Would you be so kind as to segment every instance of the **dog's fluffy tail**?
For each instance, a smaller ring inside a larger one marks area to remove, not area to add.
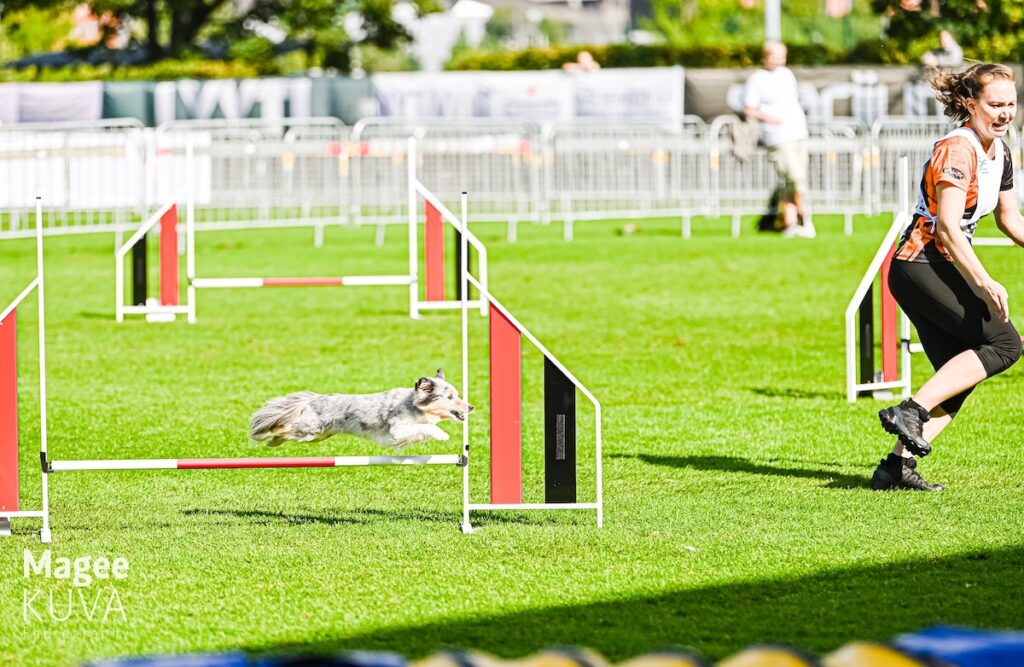
[[[287,440],[294,439],[292,428],[294,421],[318,394],[308,391],[303,391],[271,399],[262,407],[251,416],[249,434],[251,439],[255,441],[265,441],[268,446],[275,447]]]

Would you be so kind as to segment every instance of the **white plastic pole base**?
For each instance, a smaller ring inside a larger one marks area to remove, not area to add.
[[[50,544],[52,541],[52,534],[50,528],[43,528],[40,533],[40,539],[43,544]]]
[[[476,532],[476,530],[469,522],[464,522],[460,524],[461,532],[464,534],[472,534]]]

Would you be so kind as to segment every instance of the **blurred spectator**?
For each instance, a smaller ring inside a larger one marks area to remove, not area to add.
[[[928,66],[944,68],[954,68],[963,64],[963,50],[953,35],[947,29],[940,32],[940,47],[932,50],[924,54],[921,59],[922,64]]]
[[[787,47],[779,42],[766,42],[763,48],[763,66],[748,78],[744,95],[744,115],[760,123],[762,141],[769,149],[775,169],[784,184],[778,194],[782,212],[782,232],[787,236],[812,238],[816,233],[807,213],[804,199],[808,182],[808,132],[806,116],[799,102],[797,81],[791,70],[786,67]]]
[[[563,64],[563,70],[570,72],[586,72],[595,71],[600,69],[600,64],[596,62],[592,55],[589,51],[583,50],[578,53],[576,61],[567,62]]]

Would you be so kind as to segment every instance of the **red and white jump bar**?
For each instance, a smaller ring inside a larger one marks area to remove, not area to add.
[[[463,465],[464,461],[460,455],[418,455],[414,456],[351,456],[329,457],[274,457],[182,459],[72,460],[47,462],[46,472],[113,470],[205,470],[228,469],[321,468],[352,467],[386,465]]]
[[[191,285],[195,288],[199,289],[210,288],[251,288],[274,287],[319,286],[373,286],[396,285],[410,285],[413,281],[413,277],[407,276],[382,275],[384,276],[352,276],[330,277],[268,278],[192,278]]]

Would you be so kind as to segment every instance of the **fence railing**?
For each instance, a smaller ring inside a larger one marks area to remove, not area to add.
[[[732,234],[739,234],[741,216],[762,213],[778,182],[767,149],[735,141],[736,116],[722,116],[708,125],[695,116],[671,123],[640,119],[630,122],[560,122],[538,125],[527,121],[482,119],[413,121],[372,118],[348,128],[335,118],[179,121],[150,130],[133,120],[1,126],[0,134],[0,238],[30,235],[26,224],[37,194],[48,202],[47,233],[127,230],[176,192],[194,192],[197,229],[299,226],[313,227],[318,241],[325,225],[374,224],[382,240],[387,225],[406,221],[406,139],[418,139],[421,180],[445,202],[457,202],[461,191],[470,191],[471,215],[477,220],[507,223],[509,240],[515,240],[518,222],[563,223],[565,239],[571,238],[575,221],[657,217],[677,218],[685,238],[695,215],[731,219]],[[813,213],[842,214],[849,234],[854,215],[888,210],[896,201],[896,157],[909,155],[912,172],[931,154],[933,142],[952,127],[940,119],[892,117],[879,120],[869,129],[850,118],[810,124],[808,206]],[[1020,137],[1015,130],[1007,140],[1019,167]]]
[[[97,122],[37,123],[0,126],[0,237],[27,237],[35,234],[30,218],[34,213],[37,195],[47,203],[44,224],[47,233],[68,233],[111,230],[115,225],[141,221],[146,212],[147,162],[147,140],[145,128],[137,120],[127,119]]]

